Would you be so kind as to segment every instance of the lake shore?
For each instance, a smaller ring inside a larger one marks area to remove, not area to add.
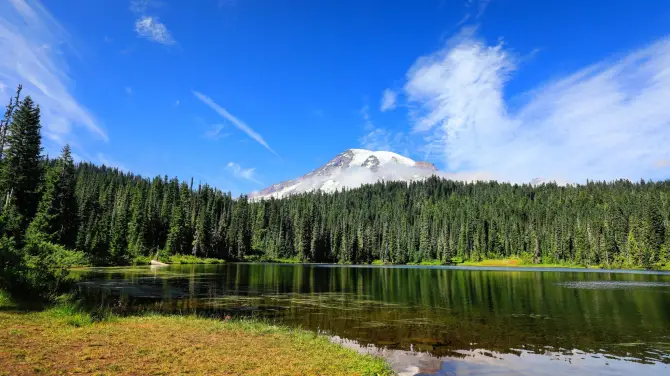
[[[468,261],[449,263],[445,264],[439,260],[427,260],[419,262],[409,262],[405,264],[395,264],[384,262],[380,260],[374,260],[368,264],[362,264],[338,263],[338,265],[357,265],[364,266],[368,265],[377,266],[449,266],[482,267],[556,268],[582,269],[593,270],[634,270],[666,271],[670,271],[670,264],[663,265],[659,264],[654,267],[649,269],[619,265],[592,265],[588,266],[571,263],[560,263],[556,264],[542,263],[537,264],[525,262],[521,259],[517,258],[510,258],[508,259],[486,259],[479,261]],[[169,265],[190,264],[223,264],[229,261],[213,258],[202,258],[189,255],[174,255],[162,258],[158,260]],[[322,263],[309,262],[295,258],[270,258],[248,257],[238,262],[250,263],[295,264],[320,264]],[[137,266],[150,265],[152,258],[149,256],[139,256],[133,260],[132,265]],[[323,263],[329,265],[334,263]]]
[[[327,337],[310,332],[245,320],[219,320],[185,316],[172,316],[154,315],[123,317],[111,316],[96,320],[91,315],[67,304],[36,312],[21,311],[0,291],[0,375],[61,374],[65,373],[131,375],[145,374],[246,375],[287,375],[302,374],[355,375],[392,375],[389,366],[380,358],[364,355],[330,342]]]

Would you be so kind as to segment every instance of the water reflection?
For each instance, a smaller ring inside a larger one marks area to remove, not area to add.
[[[362,347],[423,354],[439,360],[434,372],[466,374],[481,356],[500,365],[515,364],[527,365],[540,360],[551,361],[557,353],[567,366],[553,367],[560,362],[552,361],[552,371],[585,370],[603,360],[611,369],[620,371],[637,366],[643,373],[670,363],[670,274],[590,273],[560,270],[468,270],[449,268],[332,267],[316,265],[228,264],[223,265],[172,266],[164,268],[117,268],[91,269],[77,272],[78,292],[91,305],[108,305],[124,312],[156,310],[165,312],[255,316],[322,332],[356,341]],[[476,356],[477,352],[497,354]],[[460,363],[457,371],[448,368]],[[410,372],[426,372],[422,368]]]
[[[446,357],[435,357],[429,353],[378,348],[372,345],[362,346],[355,341],[344,339],[334,336],[331,341],[365,354],[380,356],[386,359],[399,376],[424,375],[450,376],[481,375],[526,375],[530,376],[545,375],[589,374],[594,375],[631,375],[646,376],[666,374],[670,371],[668,364],[658,363],[642,366],[628,359],[624,359],[597,354],[587,354],[578,350],[558,352],[547,351],[542,354],[538,354],[520,349],[517,354],[506,354],[493,352],[483,349],[458,351],[458,356]]]

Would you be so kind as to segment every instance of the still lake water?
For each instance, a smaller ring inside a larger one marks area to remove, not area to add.
[[[231,264],[220,265],[175,265],[167,267],[92,268],[75,272],[79,279],[76,290],[86,304],[113,306],[118,312],[156,311],[210,315],[251,316],[328,334],[336,341],[360,351],[384,356],[399,374],[474,375],[560,375],[565,374],[620,375],[670,375],[670,273],[593,272],[564,269],[520,269],[433,267],[386,267],[298,264]]]

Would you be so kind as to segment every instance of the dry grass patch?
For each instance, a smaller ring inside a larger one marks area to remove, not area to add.
[[[327,338],[308,332],[246,321],[220,321],[193,317],[157,316],[114,318],[104,322],[92,323],[89,316],[65,307],[37,313],[22,313],[10,311],[0,311],[0,375],[68,374],[97,375],[363,375],[392,374],[383,360],[359,354],[329,342]]]

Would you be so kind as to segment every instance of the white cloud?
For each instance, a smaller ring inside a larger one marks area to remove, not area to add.
[[[396,105],[396,99],[397,95],[394,91],[390,89],[386,89],[383,93],[380,107],[380,111],[384,112],[386,111],[395,109]]]
[[[250,137],[270,151],[274,154],[277,155],[277,154],[267,143],[260,134],[257,133],[252,129],[245,123],[234,116],[230,113],[224,108],[220,106],[216,103],[209,97],[197,91],[193,91],[193,93],[196,97],[215,111],[220,115],[232,123],[236,127],[244,132]]]
[[[222,131],[225,127],[225,125],[223,124],[215,124],[211,126],[209,130],[204,133],[204,137],[209,139],[216,140],[230,135],[230,133],[222,133]]]
[[[4,93],[6,88],[7,88],[7,85],[0,81],[0,93]]]
[[[0,4],[0,76],[7,88],[23,85],[23,95],[30,95],[41,108],[43,134],[50,139],[76,143],[75,127],[82,127],[101,139],[108,141],[107,134],[86,108],[75,99],[69,88],[71,82],[65,57],[69,55],[79,56],[69,43],[69,34],[38,1],[11,0]],[[8,101],[11,90],[5,90],[0,99],[4,104]]]
[[[229,162],[226,167],[230,171],[232,172],[235,177],[245,179],[260,185],[262,184],[256,177],[255,172],[255,168],[250,168],[244,169],[238,164],[233,162]]]
[[[180,105],[180,101],[178,100],[175,101],[175,106],[179,106]]]
[[[133,93],[132,87],[128,86],[126,87],[125,88],[125,92],[130,95],[131,94]]]
[[[538,176],[561,181],[608,180],[618,178],[667,178],[670,171],[658,167],[658,161],[670,160],[670,107],[666,101],[670,96],[670,39],[663,39],[618,59],[610,59],[587,67],[575,73],[544,85],[524,95],[525,103],[513,112],[503,96],[505,86],[516,66],[514,57],[501,44],[490,46],[476,38],[471,30],[467,30],[448,43],[444,49],[418,59],[408,71],[405,92],[410,103],[418,107],[414,129],[427,135],[427,148],[440,153],[451,171],[489,171],[499,178],[517,181],[529,181]]]
[[[157,17],[149,16],[143,16],[135,21],[135,30],[138,35],[149,40],[166,45],[170,45],[175,43],[175,41],[167,28]]]

